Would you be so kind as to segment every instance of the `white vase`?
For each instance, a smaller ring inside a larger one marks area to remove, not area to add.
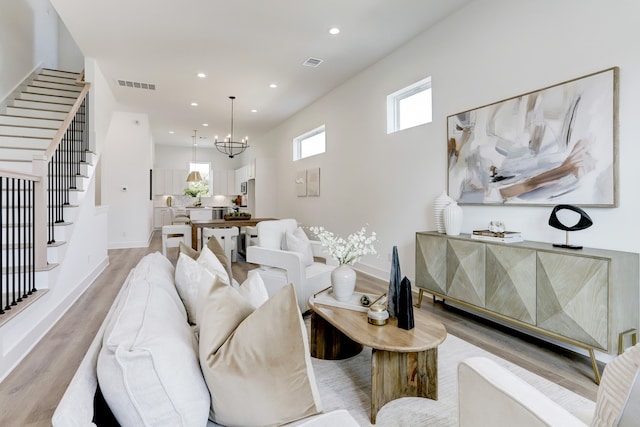
[[[350,265],[343,264],[334,269],[331,273],[331,280],[333,288],[333,295],[335,299],[342,302],[349,301],[354,293],[356,280],[356,273]]]
[[[455,201],[446,206],[443,212],[443,217],[445,229],[447,235],[456,236],[460,234],[462,225],[463,217],[463,212],[461,207]]]
[[[445,233],[445,229],[443,217],[443,212],[447,205],[449,205],[454,200],[447,195],[446,191],[443,190],[441,194],[434,200],[433,211],[436,227],[436,231],[440,233]]]

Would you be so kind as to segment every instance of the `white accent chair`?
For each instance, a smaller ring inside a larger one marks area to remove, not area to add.
[[[261,265],[258,272],[262,278],[270,296],[274,295],[279,289],[289,283],[293,283],[300,309],[303,314],[309,309],[307,302],[309,297],[315,293],[331,285],[331,271],[338,265],[337,261],[330,257],[318,241],[310,240],[313,257],[325,258],[326,263],[314,261],[311,265],[305,266],[303,262],[303,257],[300,253],[281,249],[286,232],[295,232],[298,226],[296,219],[282,219],[284,220],[263,221],[259,222],[256,227],[258,237],[256,244],[247,247],[247,262]]]
[[[179,243],[182,242],[191,247],[192,242],[191,235],[191,226],[186,224],[177,224],[173,225],[166,225],[162,227],[162,252],[165,257],[167,256],[167,248],[175,248],[179,247]]]
[[[597,393],[595,407],[585,408],[586,412],[573,414],[513,373],[490,359],[482,357],[473,357],[462,361],[458,367],[459,427],[485,426],[500,427],[547,427],[551,426],[566,427],[586,427],[590,425],[626,427],[637,426],[640,413],[640,344],[636,344],[607,364],[604,370]]]
[[[219,228],[206,228],[202,228],[203,242],[205,246],[211,237],[215,237],[220,245],[223,249],[227,258],[229,264],[229,268],[231,268],[231,263],[236,262],[237,258],[236,254],[237,252],[237,236],[239,235],[239,231],[237,227]]]

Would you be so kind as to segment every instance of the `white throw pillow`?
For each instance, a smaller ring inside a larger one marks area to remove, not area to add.
[[[198,262],[181,252],[178,259],[175,270],[175,285],[186,310],[188,318],[190,324],[197,325],[197,312],[196,314],[198,296],[202,288],[210,288],[213,284],[215,277]]]
[[[237,289],[241,296],[255,308],[257,308],[269,299],[269,296],[263,280],[258,272],[254,270],[248,272],[247,279]]]
[[[219,276],[221,281],[229,285],[230,285],[229,277],[226,269],[220,261],[210,249],[206,245],[201,251],[199,256],[197,262],[215,276]]]
[[[184,314],[184,307],[176,305],[174,297],[161,286],[132,275],[118,312],[106,328],[97,362],[97,376],[104,397],[120,425],[181,427],[206,426],[210,404],[210,396],[201,372],[197,355],[197,344]]]
[[[285,234],[286,246],[288,251],[296,252],[302,255],[302,261],[304,266],[309,266],[314,262],[311,244],[308,238],[302,229],[299,227],[293,232],[287,231]]]

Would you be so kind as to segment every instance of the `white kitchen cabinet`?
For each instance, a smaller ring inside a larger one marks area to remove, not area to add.
[[[255,170],[255,159],[245,166],[246,168],[246,180],[255,179],[256,175]]]
[[[184,195],[184,190],[188,187],[186,180],[189,173],[187,169],[172,169],[172,189],[171,194],[176,195]]]
[[[165,225],[171,225],[171,217],[170,208],[166,207],[155,207],[154,210],[154,227],[158,229]]]
[[[185,169],[162,169],[160,168],[153,171],[153,191],[154,195],[184,195],[184,190],[187,186],[186,179],[189,171]]]
[[[241,193],[236,192],[236,184],[235,171],[233,170],[228,170],[227,172],[226,170],[227,176],[227,190],[225,194],[230,195],[239,194]]]

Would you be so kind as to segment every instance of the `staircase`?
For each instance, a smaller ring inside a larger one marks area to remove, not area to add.
[[[87,98],[89,85],[81,81],[83,76],[79,73],[45,69],[26,80],[11,99],[5,102],[5,113],[0,115],[0,240],[2,244],[0,255],[1,284],[0,291],[0,327],[46,292],[52,283],[51,277],[56,267],[64,260],[64,246],[71,236],[77,209],[91,178],[96,159],[89,149],[87,123]]]

